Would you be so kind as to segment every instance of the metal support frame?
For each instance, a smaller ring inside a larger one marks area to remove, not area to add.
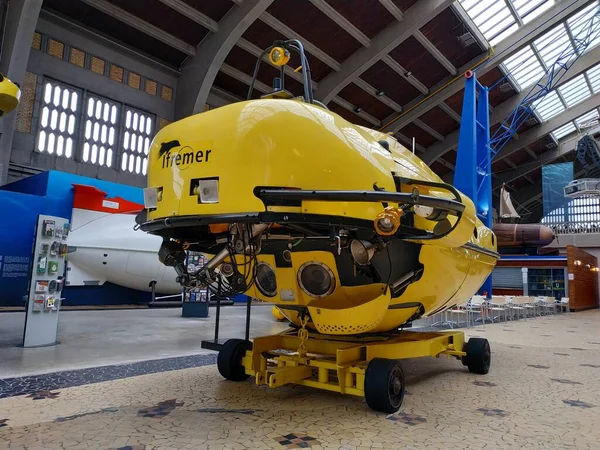
[[[495,48],[495,53],[480,66],[478,72],[480,77],[501,64],[506,59],[517,53],[550,29],[578,12],[589,4],[589,0],[559,0],[555,6],[518,29],[515,33],[500,42]],[[449,80],[443,80],[431,89],[432,94],[425,94],[420,98],[416,99],[405,107],[405,111],[399,119],[395,114],[383,121],[390,124],[381,131],[388,132],[396,132],[440,103],[458,92],[462,89],[462,84],[454,82],[445,88],[442,87],[448,84]],[[480,56],[458,69],[459,74],[468,70],[476,63],[480,61]],[[455,80],[451,77],[450,81]]]
[[[269,7],[273,0],[257,0],[252,2],[244,2],[238,6],[234,6],[218,24],[218,32],[209,34],[196,48],[196,55],[192,58],[187,60],[182,67],[182,74],[178,81],[175,105],[175,119],[179,119],[202,111],[209,95],[215,78],[226,57],[238,40],[253,22]]]
[[[296,352],[301,342],[294,329],[279,334],[255,338],[253,342],[253,350],[247,351],[242,360],[247,375],[254,376],[256,384],[263,384],[273,388],[288,384],[296,384],[360,397],[364,396],[364,387],[366,367],[371,360],[376,358],[397,359],[446,356],[460,359],[467,354],[462,350],[466,339],[463,331],[419,332],[404,331],[394,336],[389,336],[387,340],[362,338],[354,336],[325,336],[311,333],[305,342],[307,353],[314,355],[324,356],[326,358],[301,358],[297,355],[276,353],[278,351]]]
[[[490,158],[485,162],[488,172],[492,161],[507,144],[517,131],[534,113],[535,106],[549,93],[572,66],[577,59],[600,33],[600,6],[596,12],[583,28],[585,32],[582,36],[578,35],[573,41],[574,45],[570,45],[562,51],[553,64],[548,68],[548,72],[533,86],[515,109],[503,122],[491,138],[489,143],[490,149]],[[493,89],[503,79],[501,79],[489,88]]]
[[[478,82],[474,72],[466,72],[465,77],[465,85],[462,114],[454,180],[454,186],[473,201],[478,217],[488,228],[492,229],[492,213],[491,204],[492,192],[488,166],[485,172],[484,163],[489,160],[490,148],[488,144],[490,136],[489,109],[489,90]],[[492,279],[490,275],[481,288],[479,292],[487,292],[488,297],[492,295]]]

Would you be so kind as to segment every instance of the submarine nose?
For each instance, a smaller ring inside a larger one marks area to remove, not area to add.
[[[551,243],[554,239],[555,235],[554,231],[550,228],[545,226],[541,226],[539,232],[539,239],[541,244],[543,245],[547,245]]]

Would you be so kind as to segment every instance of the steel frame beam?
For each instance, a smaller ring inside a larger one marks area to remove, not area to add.
[[[556,85],[557,88],[563,85],[586,71],[600,62],[600,47],[596,47],[580,57],[564,76],[560,80]],[[490,123],[495,124],[504,120],[526,97],[529,91],[525,90],[496,106],[490,116]],[[459,133],[458,130],[445,137],[444,141],[429,147],[424,157],[424,161],[429,164],[433,162],[443,155],[457,146]]]
[[[504,60],[515,54],[553,27],[579,11],[594,0],[560,0],[553,8],[545,12],[520,28],[510,36],[498,44],[493,55],[478,67],[477,72],[479,77],[496,67]],[[423,114],[458,92],[464,87],[464,83],[457,82],[462,74],[481,61],[481,56],[458,69],[459,76],[454,79],[444,80],[430,90],[435,93],[416,99],[405,108],[405,112],[396,120],[385,127],[382,131],[387,132],[396,132]],[[396,119],[396,117],[390,117],[386,123]],[[450,81],[452,84],[444,88]]]
[[[512,154],[533,143],[569,122],[597,107],[600,102],[600,93],[594,95],[582,102],[546,122],[535,127],[521,134],[518,141],[513,141],[508,144],[499,152],[494,161],[498,161],[504,159]]]
[[[420,44],[453,76],[457,76],[457,69],[440,51],[421,31],[417,30],[413,35]]]
[[[311,3],[330,19],[333,21],[365,47],[370,47],[370,39],[347,19],[328,3],[324,0],[310,0]]]
[[[402,22],[394,23],[386,28],[372,39],[370,47],[360,49],[348,58],[341,66],[339,70],[326,76],[320,83],[320,88],[314,95],[324,103],[328,103],[346,86],[384,56],[407,39],[438,14],[452,4],[453,0],[421,0],[404,13]]]
[[[152,37],[189,56],[193,56],[197,53],[195,47],[168,33],[158,27],[143,20],[131,13],[105,0],[80,0],[84,3]]]
[[[274,0],[256,0],[252,2],[244,2],[238,6],[234,6],[219,23],[219,32],[209,34],[198,46],[196,55],[185,63],[182,68],[182,74],[178,82],[175,106],[175,118],[179,119],[202,111],[220,67],[233,47],[247,29],[271,4]]]
[[[182,15],[192,20],[198,24],[206,28],[212,32],[218,32],[218,24],[216,21],[202,13],[195,8],[189,5],[182,0],[158,0],[167,6],[168,6]]]
[[[400,9],[395,5],[392,0],[379,0],[380,4],[385,8],[386,8],[391,15],[398,21],[402,21],[404,19],[404,15]]]
[[[341,67],[340,63],[323,51],[318,47],[267,12],[263,12],[258,18],[264,23],[289,39],[296,39],[301,41],[306,51],[310,53],[327,65],[335,71],[339,71]]]

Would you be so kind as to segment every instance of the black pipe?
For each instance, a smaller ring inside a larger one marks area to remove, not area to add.
[[[267,204],[273,204],[271,202],[296,200],[297,201],[328,201],[351,202],[378,202],[401,203],[413,205],[421,205],[428,206],[457,213],[462,213],[466,206],[458,201],[430,196],[423,196],[410,193],[379,191],[339,191],[325,190],[321,191],[311,190],[287,190],[259,189],[256,195]]]
[[[252,297],[247,296],[246,315],[246,321],[245,336],[245,340],[248,341],[249,340],[250,328],[250,319],[251,309]]]
[[[218,340],[219,331],[220,315],[221,300],[221,297],[217,295],[216,306],[215,331],[214,340],[216,344]],[[207,293],[207,298],[208,296],[208,291]]]

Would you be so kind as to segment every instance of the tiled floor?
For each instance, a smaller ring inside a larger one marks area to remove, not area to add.
[[[470,335],[487,337],[492,345],[493,356],[492,369],[487,376],[470,375],[459,362],[443,358],[413,360],[404,362],[408,388],[401,412],[389,416],[369,410],[362,399],[293,386],[270,390],[248,382],[234,383],[222,380],[213,364],[149,374],[132,376],[78,386],[54,388],[49,384],[40,391],[0,398],[0,449],[6,449],[182,449],[277,449],[298,448],[327,449],[595,449],[600,449],[600,310],[574,314],[479,327],[468,331]]]

